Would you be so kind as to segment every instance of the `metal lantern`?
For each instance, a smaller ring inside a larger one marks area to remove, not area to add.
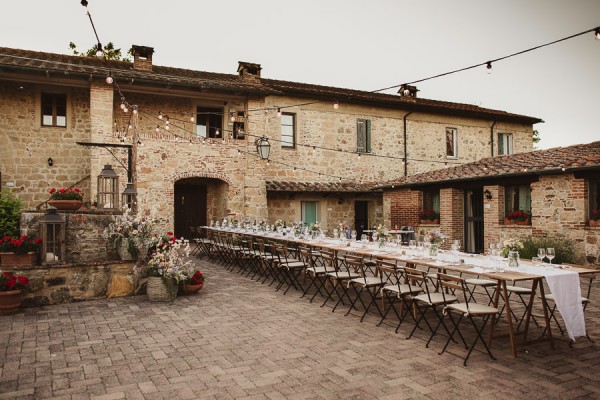
[[[257,148],[257,152],[258,152],[260,158],[264,160],[269,158],[269,155],[271,146],[267,138],[263,136],[262,138],[257,139],[255,143]]]
[[[113,170],[112,165],[106,165],[98,176],[97,185],[97,197],[98,195],[97,207],[101,209],[119,209],[119,175]]]
[[[135,210],[137,201],[137,192],[135,188],[133,183],[127,183],[127,185],[125,189],[122,193],[122,203],[124,206],[127,205],[127,207],[133,210]]]
[[[42,264],[54,264],[63,263],[65,259],[65,222],[61,216],[57,213],[57,208],[50,206],[47,212],[40,221],[40,227],[42,243]]]

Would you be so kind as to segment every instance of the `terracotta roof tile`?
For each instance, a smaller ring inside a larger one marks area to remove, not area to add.
[[[410,176],[397,180],[390,181],[373,187],[379,189],[395,187],[403,187],[446,182],[456,182],[472,180],[483,180],[508,175],[535,175],[551,173],[561,173],[563,168],[567,171],[586,169],[600,169],[600,140],[587,144],[581,144],[565,147],[560,147],[544,150],[540,150],[503,156],[485,158],[478,161],[454,167],[442,169]]]
[[[266,185],[267,191],[288,192],[370,192],[373,185],[372,183],[365,184],[361,184],[349,182],[309,182],[287,181],[266,181]]]
[[[538,118],[509,113],[504,111],[483,108],[473,105],[378,93],[356,90],[262,78],[256,82],[242,81],[237,74],[224,74],[154,65],[152,71],[134,70],[132,62],[118,61],[110,61],[110,67],[115,78],[155,84],[191,87],[208,90],[262,94],[296,94],[318,99],[363,104],[368,104],[397,109],[467,116],[474,118],[499,120],[530,124],[542,121]],[[94,74],[103,76],[109,73],[102,60],[92,57],[83,57],[0,47],[0,69],[40,70],[40,72],[65,73],[84,75]]]

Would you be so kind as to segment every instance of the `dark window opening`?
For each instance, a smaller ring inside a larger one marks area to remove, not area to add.
[[[47,126],[66,127],[66,104],[67,98],[66,94],[62,94],[42,93],[41,97],[42,125]]]

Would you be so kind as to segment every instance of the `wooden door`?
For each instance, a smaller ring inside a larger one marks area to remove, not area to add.
[[[465,190],[464,207],[464,219],[465,235],[464,248],[467,253],[483,253],[484,249],[484,229],[483,206],[483,188]]]
[[[354,227],[357,232],[357,239],[360,239],[362,234],[364,230],[369,230],[368,211],[368,201],[355,201],[355,214]]]
[[[207,190],[205,185],[179,185],[175,184],[175,202],[174,206],[175,218],[175,234],[178,238],[182,237],[191,239],[199,236],[198,227],[207,225]]]

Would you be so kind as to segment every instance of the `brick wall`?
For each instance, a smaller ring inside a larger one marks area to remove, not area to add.
[[[389,202],[390,211],[389,224],[390,227],[401,226],[417,226],[419,223],[419,214],[422,208],[422,193],[421,191],[406,189],[393,189],[391,190],[386,190],[383,195],[384,199],[384,203]]]
[[[440,231],[444,233],[447,237],[447,238],[442,248],[450,248],[453,240],[457,239],[461,240],[461,244],[464,248],[464,191],[460,189],[448,188],[440,189]]]

